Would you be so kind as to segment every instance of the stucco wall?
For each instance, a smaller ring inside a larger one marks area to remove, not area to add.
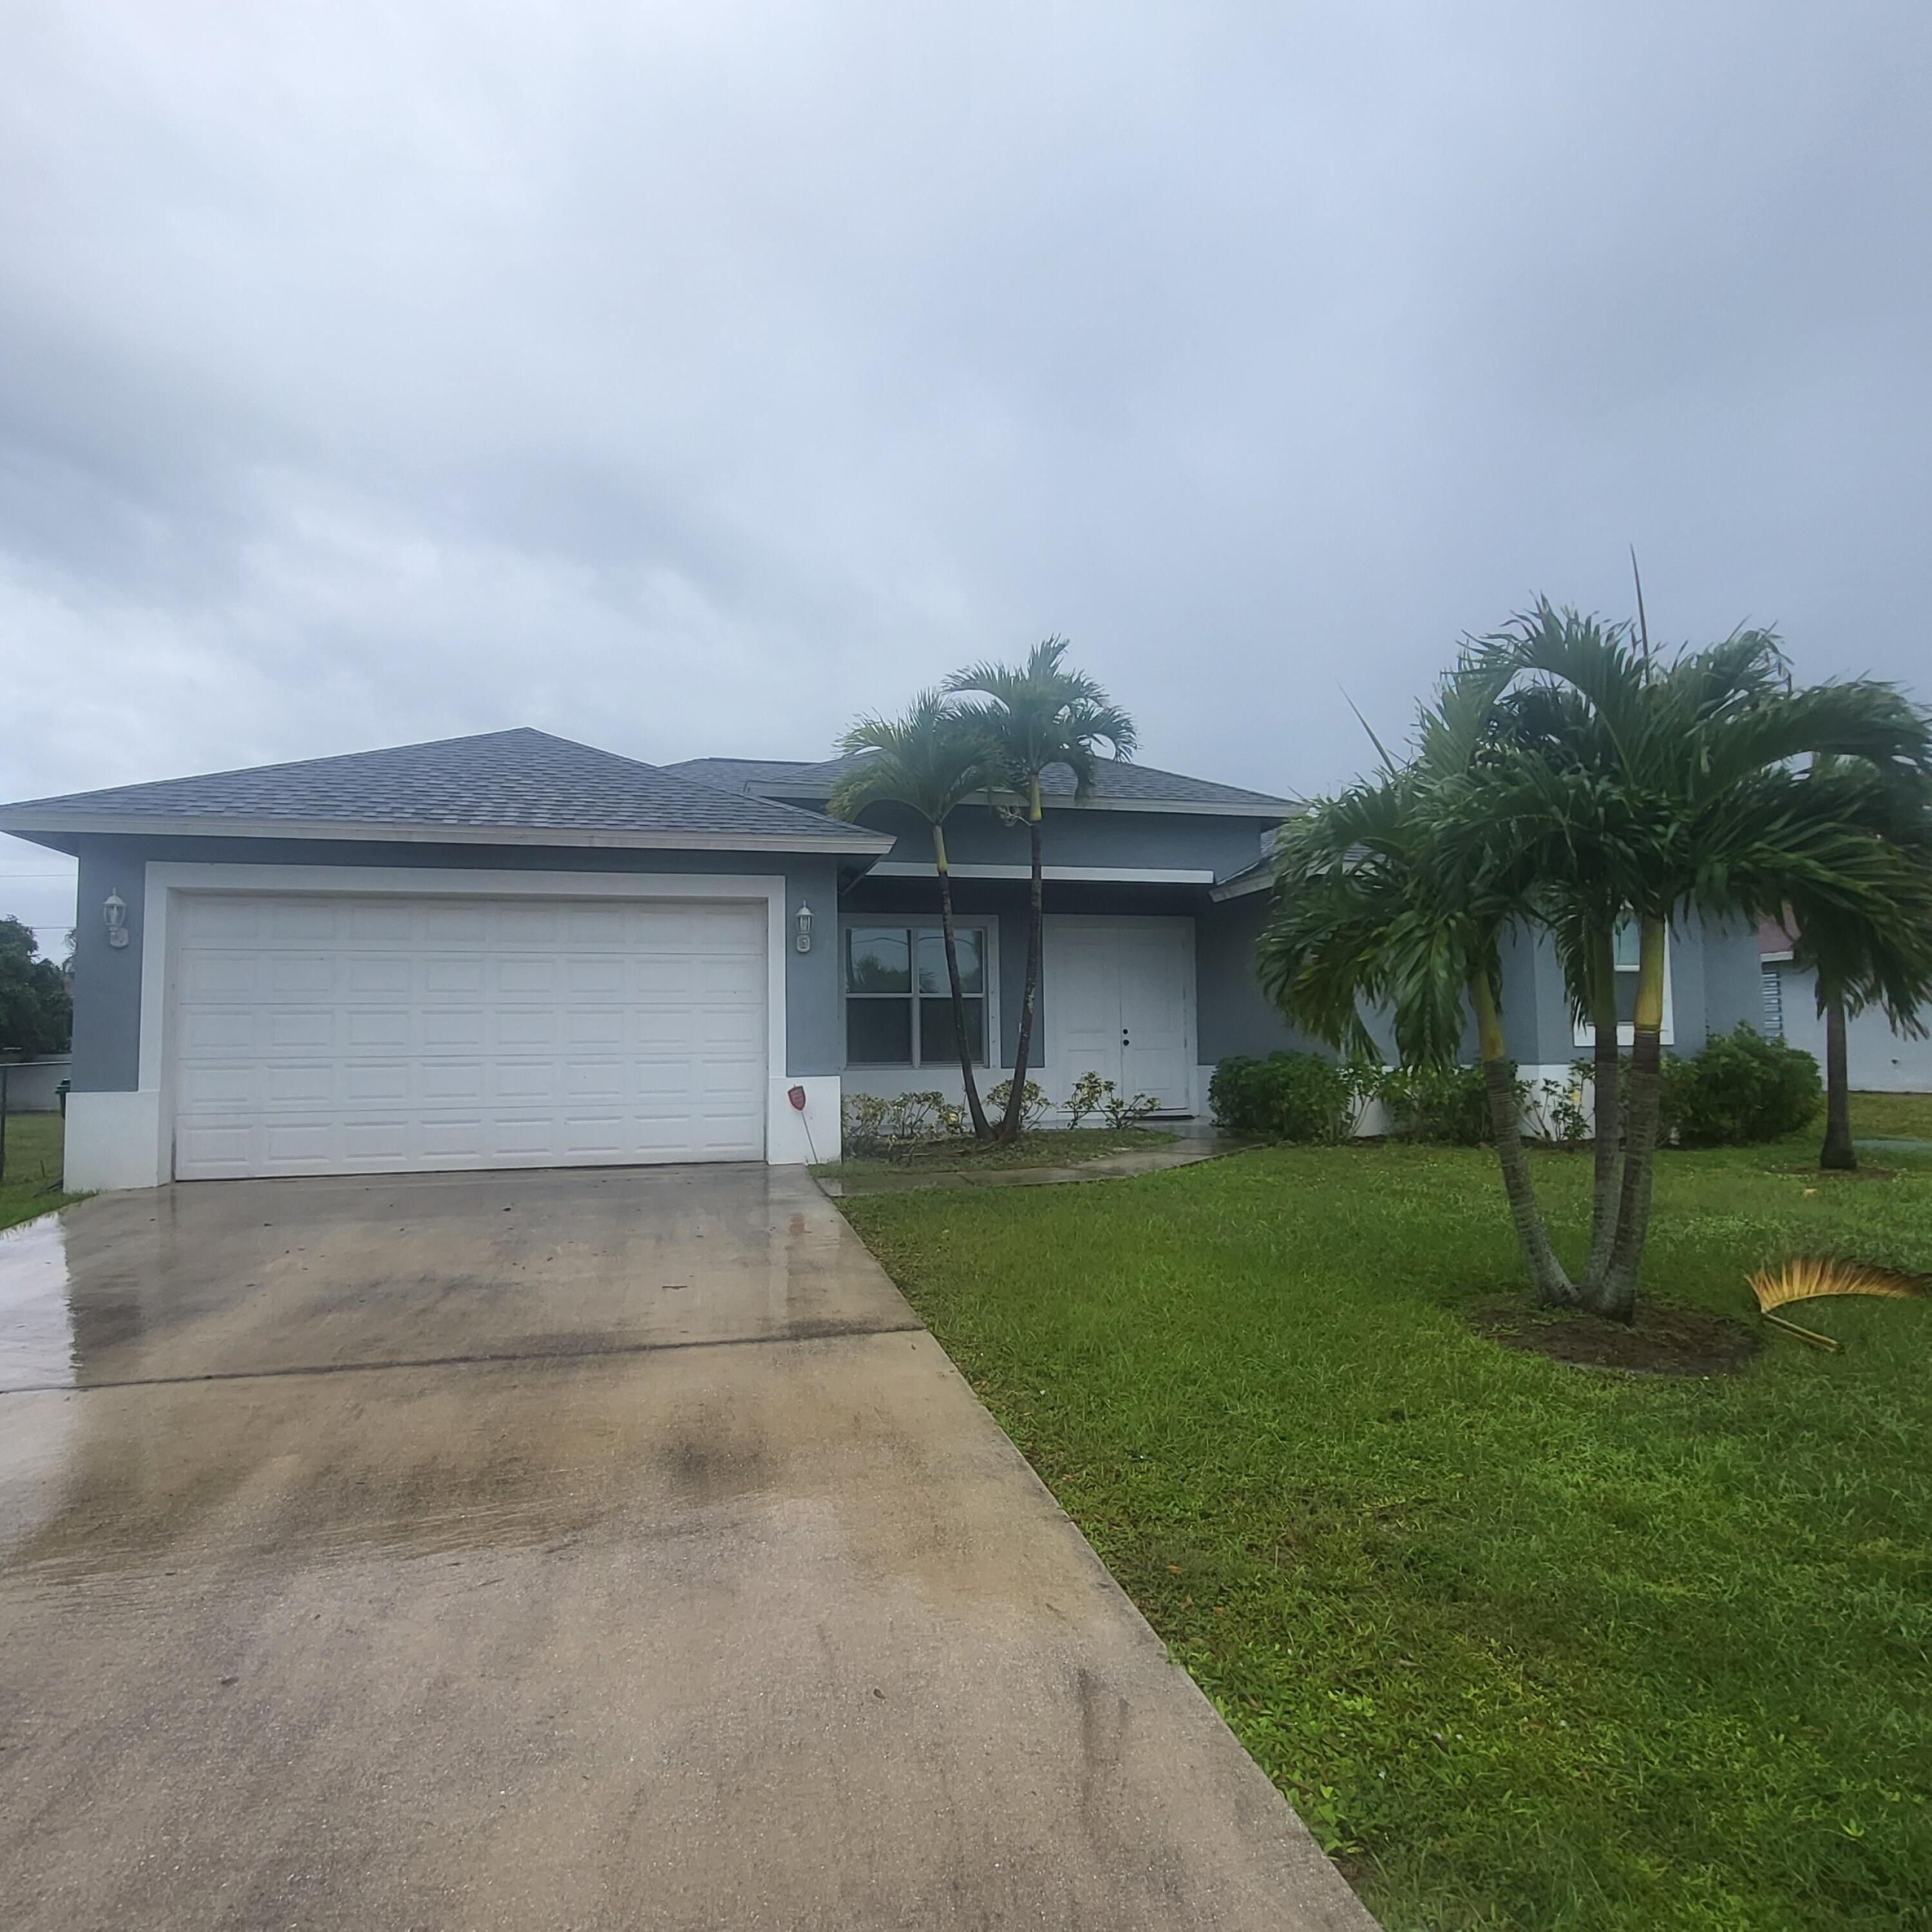
[[[623,873],[784,875],[788,914],[803,900],[812,905],[818,922],[811,953],[787,950],[787,1075],[836,1075],[842,1058],[837,962],[838,860],[831,856],[415,844],[385,842],[88,837],[80,842],[73,1084],[75,1092],[130,1092],[137,1089],[146,866],[150,861]],[[99,910],[111,890],[126,901],[130,944],[112,950]]]
[[[1196,918],[1196,951],[1198,1052],[1202,1064],[1209,1066],[1234,1054],[1258,1056],[1286,1048],[1327,1054],[1327,1050],[1290,1027],[1262,990],[1255,970],[1254,947],[1272,902],[1270,893],[1257,892],[1207,906]]]
[[[1910,1039],[1894,1031],[1882,1011],[1874,1008],[1849,1018],[1846,1027],[1847,1072],[1850,1087],[1856,1090],[1932,1093],[1932,1039]],[[1775,967],[1781,982],[1784,1037],[1789,1043],[1814,1054],[1822,1070],[1826,1052],[1824,1022],[1817,1010],[1815,975],[1810,970],[1784,962]]]

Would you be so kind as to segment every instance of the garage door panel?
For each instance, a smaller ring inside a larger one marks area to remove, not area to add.
[[[335,1011],[325,1007],[271,1008],[260,1014],[259,1026],[251,1025],[250,1032],[268,1052],[273,1052],[333,1054],[344,1036]]]
[[[176,1104],[176,1171],[183,1178],[760,1156],[764,1143],[766,910],[762,903],[452,901],[238,895],[183,898],[177,920],[170,1036]]]
[[[285,1120],[271,1117],[263,1120],[259,1130],[265,1158],[277,1163],[311,1166],[328,1161],[336,1150],[337,1124],[329,1119],[310,1118]]]
[[[348,908],[333,899],[298,897],[275,899],[268,902],[269,935],[276,944],[299,946],[337,940]]]
[[[201,951],[184,959],[180,976],[183,996],[200,1000],[253,998],[256,994],[257,954],[218,950]]]
[[[629,1037],[629,1016],[623,1008],[601,1006],[588,1008],[573,1007],[564,1015],[563,1044],[572,1051],[583,1052],[597,1051],[608,1054],[623,1049]]]
[[[502,1052],[554,1051],[557,1045],[557,1016],[554,1010],[518,1007],[500,1010],[495,1016],[495,1046]]]
[[[410,958],[403,954],[375,955],[358,953],[348,956],[344,962],[343,989],[351,1000],[365,998],[410,998],[416,991]]]
[[[422,1115],[416,1126],[420,1146],[431,1165],[446,1164],[452,1160],[472,1162],[482,1160],[492,1148],[493,1137],[499,1124],[488,1120],[479,1113],[446,1113],[430,1111]]]
[[[268,1064],[258,1069],[258,1084],[262,1106],[268,1111],[290,1108],[332,1107],[349,1097],[344,1091],[346,1071],[332,1063],[282,1062]]]
[[[346,1048],[351,1052],[409,1049],[413,1044],[410,1012],[406,1007],[350,1009],[344,1015]]]
[[[359,944],[374,942],[408,943],[416,938],[420,918],[420,908],[408,902],[396,903],[364,900],[350,902],[346,911],[346,934],[352,942]]]
[[[233,1054],[253,1057],[258,1049],[262,1016],[256,1009],[213,1003],[185,1008],[179,1033],[184,1052],[197,1058]]]
[[[425,1102],[449,1105],[480,1104],[484,1096],[487,1082],[486,1069],[480,1060],[432,1060],[422,1063],[420,1070],[420,1095]]]
[[[184,1105],[196,1110],[208,1107],[254,1110],[258,1102],[258,1068],[250,1061],[230,1064],[208,1064],[184,1067],[180,1078],[180,1092]]]
[[[566,1101],[599,1101],[624,1094],[628,1070],[622,1063],[608,1059],[590,1060],[574,1058],[565,1061],[562,1072],[562,1098]]]
[[[484,962],[478,958],[432,955],[422,959],[420,964],[421,983],[424,998],[433,1000],[446,998],[475,999],[484,989]]]
[[[351,1106],[407,1102],[414,1097],[411,1064],[404,1061],[358,1061],[350,1062],[343,1070],[342,1098]]]
[[[494,1068],[491,1097],[497,1100],[524,1103],[538,1100],[549,1102],[557,1098],[559,1070],[553,1062],[501,1063]]]

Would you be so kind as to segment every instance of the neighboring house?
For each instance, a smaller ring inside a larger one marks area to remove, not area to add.
[[[959,1089],[928,827],[883,808],[851,826],[824,811],[845,764],[704,759],[658,768],[526,729],[0,807],[0,828],[80,860],[68,1180],[76,1187],[140,1187],[175,1179],[717,1160],[796,1162],[836,1153],[844,1093]],[[1076,801],[1068,773],[1048,774],[1043,838],[1048,918],[1033,1074],[1056,1101],[1089,1070],[1182,1117],[1205,1114],[1208,1078],[1220,1058],[1299,1044],[1260,993],[1252,968],[1274,830],[1294,808],[1282,797],[1104,760],[1092,796]],[[948,821],[972,1042],[988,1087],[1006,1076],[1016,1040],[1027,943],[1028,832],[1010,814],[974,802]],[[1672,936],[1666,1037],[1682,1051],[1760,1011],[1751,935],[1695,929]],[[1547,951],[1522,941],[1505,961],[1504,1005],[1510,1048],[1530,1075],[1564,1075],[1582,1045]]]
[[[1825,1024],[1818,1008],[1815,971],[1796,964],[1794,934],[1777,922],[1766,922],[1757,930],[1763,1012],[1762,1030],[1812,1054],[1822,1070],[1826,1056]],[[1856,1091],[1932,1092],[1932,1039],[1908,1039],[1894,1030],[1882,1010],[1874,1007],[1847,1018],[1846,1038],[1848,1085]]]

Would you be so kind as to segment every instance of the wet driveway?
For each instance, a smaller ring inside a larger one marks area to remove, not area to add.
[[[829,1203],[798,1171],[736,1167],[208,1184],[98,1198],[0,1239],[0,1918],[19,1928],[1358,1928],[1371,1922],[1118,1589]]]

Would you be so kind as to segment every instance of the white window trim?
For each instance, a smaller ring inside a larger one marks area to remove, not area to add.
[[[172,1042],[164,1036],[173,975],[170,931],[176,895],[220,892],[441,897],[765,902],[766,910],[766,1162],[806,1157],[790,1151],[800,1130],[787,1090],[800,1082],[787,1074],[786,977],[790,944],[785,881],[782,875],[613,873],[518,870],[166,862],[154,861],[146,867],[139,1048],[139,1090],[152,1097],[157,1115],[156,1175],[164,1181],[172,1172]]]
[[[847,1045],[846,1016],[845,953],[848,933],[854,928],[897,928],[914,932],[940,932],[944,929],[939,914],[844,914],[839,921],[837,986],[842,1068],[859,1077],[901,1072],[922,1073],[936,1067],[958,1071],[956,1057],[938,1062],[922,1060],[917,1064],[850,1061]],[[1001,1066],[999,996],[999,918],[994,913],[954,916],[955,930],[977,929],[983,934],[987,1058],[975,1063],[976,1071],[997,1072]],[[900,996],[873,996],[917,998],[916,993]]]
[[[1674,1046],[1674,950],[1671,933],[1666,927],[1664,934],[1664,964],[1663,1012],[1659,1042],[1664,1046]],[[1577,1047],[1594,1048],[1596,1036],[1594,1025],[1588,1021],[1579,1021],[1574,1028],[1574,1042]],[[1634,1045],[1634,1028],[1633,1022],[1619,1022],[1618,1030],[1618,1045],[1627,1048]]]

